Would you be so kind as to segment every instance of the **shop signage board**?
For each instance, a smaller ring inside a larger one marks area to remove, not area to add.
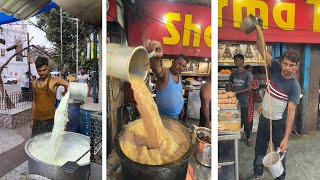
[[[240,28],[240,23],[248,14],[258,15],[259,13],[264,22],[264,34],[266,42],[282,42],[305,43],[320,43],[320,1],[318,0],[263,0],[218,0],[218,35],[219,40],[244,41],[255,41],[256,35],[252,33],[247,35],[242,32]]]
[[[211,57],[211,8],[208,6],[193,5],[185,3],[154,1],[145,0],[139,11],[145,13],[140,17],[129,15],[128,18],[128,42],[129,46],[141,46],[144,40],[149,39],[160,41],[164,50],[165,54],[169,54],[173,55],[182,53],[188,56]]]

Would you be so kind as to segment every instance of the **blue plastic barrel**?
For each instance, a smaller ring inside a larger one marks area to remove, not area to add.
[[[90,136],[90,130],[91,118],[91,114],[95,113],[96,112],[101,111],[101,104],[93,103],[87,103],[89,104],[84,104],[80,106],[80,133],[85,135]]]
[[[72,100],[74,101],[69,101],[68,106],[68,114],[69,120],[67,124],[68,126],[69,131],[79,133],[80,131],[80,107],[83,103],[83,101],[77,100]]]

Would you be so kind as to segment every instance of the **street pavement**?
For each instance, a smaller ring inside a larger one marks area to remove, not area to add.
[[[0,127],[0,144],[9,144],[6,146],[0,146],[0,153],[1,151],[0,158],[0,180],[22,180],[24,176],[28,171],[27,166],[27,156],[25,152],[24,147],[25,143],[30,139],[31,135],[31,130],[29,127],[29,123],[26,123],[21,126],[14,129],[11,129]]]
[[[30,139],[31,135],[31,130],[28,123],[23,124],[23,125],[13,129],[11,129],[0,127],[0,180],[21,180],[30,179],[26,176],[29,176],[28,171],[27,155],[24,149],[25,143]],[[5,85],[5,88],[9,93],[14,92],[20,92],[20,85],[18,84],[13,85]],[[88,97],[86,100],[86,103],[92,103],[93,101],[92,97]],[[40,176],[37,180],[38,179],[42,179]],[[30,178],[33,179],[35,178]]]
[[[0,180],[25,180],[28,173],[27,158],[24,148],[25,143],[30,139],[31,135],[31,130],[29,127],[29,123],[22,124],[22,126],[12,129],[0,127],[0,145],[1,143],[0,150]],[[5,84],[5,88],[8,93],[21,92],[20,85],[18,84]]]
[[[286,171],[287,173],[286,180],[313,180],[320,179],[320,175],[317,170],[320,169],[320,162],[319,164],[320,156],[320,146],[317,145],[320,144],[320,132],[318,129],[317,131],[313,131],[303,135],[297,136],[293,134],[290,135],[289,142],[288,150],[286,154]],[[239,142],[239,180],[245,180],[253,174],[253,163],[255,151],[255,143],[256,133],[258,125],[258,114],[259,113],[255,112],[252,137],[254,142],[251,146],[247,146],[246,139],[245,135],[242,128],[242,138]],[[223,144],[219,148],[219,152],[222,156],[218,159],[233,161],[234,157],[234,151],[232,151],[234,147],[232,140],[228,142],[221,143],[218,145]],[[234,166],[223,166],[219,171],[219,180],[229,180],[234,178]],[[265,171],[262,180],[272,180],[271,176]]]
[[[320,146],[317,144],[320,144],[320,131],[316,130],[304,135],[299,136],[291,135],[289,139],[289,143],[288,150],[286,154],[286,180],[316,180],[320,179],[320,175],[318,170],[320,169],[320,162],[319,164],[320,156]],[[249,147],[246,144],[245,139],[244,134],[239,144],[239,157],[240,163],[239,168],[240,176],[240,180],[246,180],[249,176],[253,174],[253,165],[255,144]],[[265,171],[264,176],[262,180],[272,180],[271,176]],[[253,133],[254,139],[255,139],[257,133]]]

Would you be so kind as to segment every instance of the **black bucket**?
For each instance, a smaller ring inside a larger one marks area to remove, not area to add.
[[[195,140],[193,135],[188,131],[188,127],[181,121],[171,119],[166,117],[162,117],[162,121],[165,125],[165,122],[170,123],[170,121],[175,121],[172,123],[178,123],[182,131],[186,134],[188,134],[190,144],[189,148],[185,154],[179,159],[171,163],[163,165],[148,165],[139,163],[134,161],[130,159],[125,155],[121,149],[120,144],[120,139],[123,134],[127,128],[127,125],[123,127],[120,131],[118,131],[115,137],[114,146],[115,144],[115,150],[121,162],[122,169],[121,174],[123,180],[139,180],[143,179],[150,180],[148,179],[157,180],[185,180],[187,172],[189,158],[193,155],[195,148]]]

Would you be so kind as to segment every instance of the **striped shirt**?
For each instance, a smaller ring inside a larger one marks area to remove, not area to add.
[[[269,83],[270,91],[269,93],[269,89],[265,94],[263,101],[263,114],[266,118],[274,120],[280,120],[286,117],[287,107],[288,101],[290,101],[296,104],[299,104],[299,100],[300,96],[301,88],[297,79],[293,78],[289,79],[284,78],[281,74],[281,66],[278,62],[274,61],[273,61],[270,68]],[[270,103],[271,103],[272,109],[272,117],[270,117]],[[270,100],[270,95],[271,97],[271,101]]]

